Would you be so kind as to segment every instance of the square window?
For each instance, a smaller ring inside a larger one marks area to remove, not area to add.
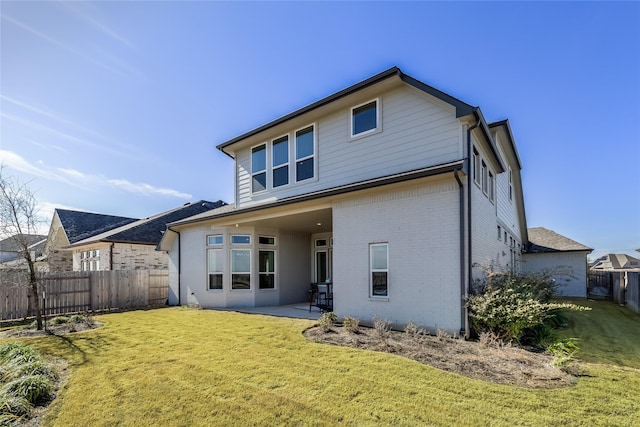
[[[303,160],[296,163],[296,181],[300,181],[308,179],[313,178],[314,174],[314,165],[313,158],[308,158],[310,159]]]
[[[290,166],[286,165],[273,169],[273,178],[272,180],[274,188],[280,186],[287,185],[289,181],[289,167]]]
[[[375,100],[352,109],[352,136],[356,136],[377,129],[378,125],[378,115],[377,100]]]

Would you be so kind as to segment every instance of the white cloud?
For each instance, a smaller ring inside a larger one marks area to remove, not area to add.
[[[11,151],[4,150],[0,150],[0,157],[2,164],[10,168],[33,175],[50,179],[59,179],[61,178],[52,173],[27,161],[19,155]]]
[[[70,169],[58,168],[58,172],[59,171],[70,177],[75,178],[81,179],[86,177],[86,175],[81,172],[77,171],[78,170]]]
[[[190,199],[193,197],[189,194],[172,189],[155,187],[145,183],[132,183],[123,179],[110,179],[106,182],[116,187],[125,191],[147,195],[157,195],[175,197],[185,199]]]

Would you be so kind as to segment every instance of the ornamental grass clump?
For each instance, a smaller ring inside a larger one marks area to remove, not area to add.
[[[45,362],[37,351],[31,347],[18,343],[7,343],[0,346],[0,425],[22,417],[28,417],[33,406],[47,400],[52,396],[57,373]]]
[[[589,308],[567,303],[558,303],[550,302],[556,288],[555,282],[548,276],[543,275],[500,273],[492,273],[476,283],[467,301],[472,328],[478,336],[483,332],[491,332],[506,341],[511,341],[536,345],[544,345],[553,340],[553,335],[549,335],[548,328],[557,323],[554,319],[560,309],[576,310],[581,311]],[[544,338],[544,342],[539,342]]]

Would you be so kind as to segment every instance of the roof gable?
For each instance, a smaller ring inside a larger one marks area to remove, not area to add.
[[[56,209],[56,212],[70,244],[72,244],[79,241],[136,221],[138,219],[117,216],[61,209]]]

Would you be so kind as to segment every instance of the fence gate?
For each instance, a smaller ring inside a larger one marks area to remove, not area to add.
[[[587,293],[589,298],[613,300],[613,286],[614,282],[612,273],[607,271],[588,271],[588,282]]]

